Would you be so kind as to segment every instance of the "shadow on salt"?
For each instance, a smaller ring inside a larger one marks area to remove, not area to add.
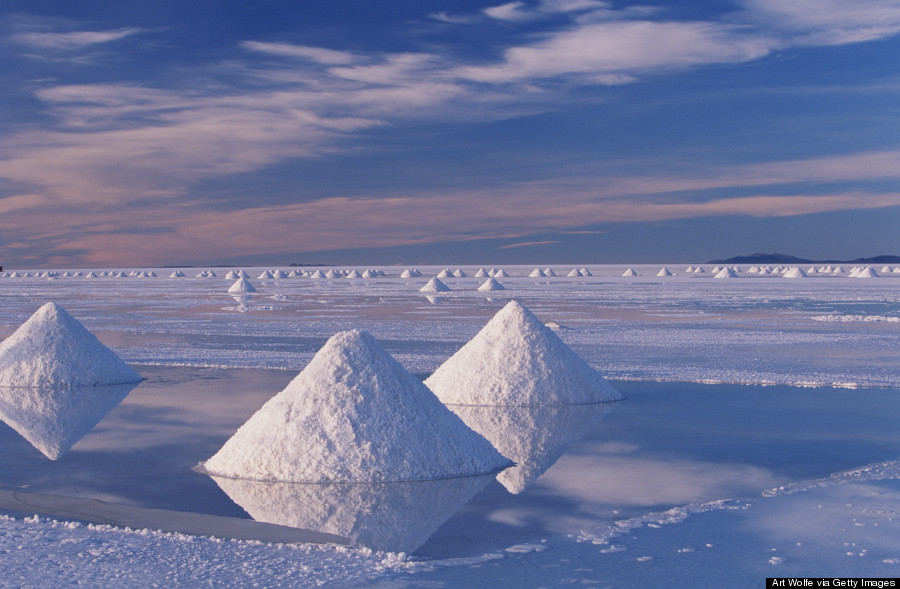
[[[375,550],[410,553],[418,548],[492,480],[494,474],[421,481],[372,483],[303,483],[269,482],[211,476],[218,486],[256,521],[335,534],[348,538],[357,544]]]
[[[39,387],[0,387],[0,420],[5,422],[48,458],[56,460],[65,454],[90,431],[113,409],[118,406],[139,383],[99,386],[63,388]]]

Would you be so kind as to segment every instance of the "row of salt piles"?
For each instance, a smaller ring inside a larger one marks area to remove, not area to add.
[[[448,405],[515,406],[590,404],[620,400],[624,397],[520,303],[513,301],[500,310],[476,336],[433,373],[424,384],[393,359],[371,335],[360,331],[341,332],[331,338],[301,373],[243,424],[215,455],[197,468],[213,476],[253,480],[316,483],[427,480],[498,472],[513,464],[482,436],[467,426]]]

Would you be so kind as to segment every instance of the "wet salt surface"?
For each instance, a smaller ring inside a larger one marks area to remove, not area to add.
[[[603,529],[619,521],[675,507],[725,499],[759,498],[763,491],[878,462],[897,459],[900,454],[900,390],[857,390],[771,386],[676,384],[615,381],[628,400],[606,406],[579,425],[583,436],[543,436],[570,446],[550,451],[562,455],[550,468],[515,495],[493,478],[461,489],[434,489],[431,513],[448,506],[449,512],[423,523],[422,511],[409,508],[409,498],[420,492],[402,488],[369,490],[308,486],[297,489],[276,489],[269,499],[257,488],[237,492],[249,512],[284,505],[286,522],[292,518],[314,528],[318,525],[343,526],[363,542],[390,538],[421,545],[414,554],[434,558],[472,558],[518,546],[540,546],[542,541]],[[2,488],[100,499],[122,504],[242,517],[249,517],[211,478],[190,469],[213,454],[260,405],[290,382],[292,371],[137,366],[147,379],[60,460],[51,463],[9,427],[0,426]],[[514,435],[510,420],[534,431],[560,428],[558,415],[538,417],[496,421],[496,428],[507,428],[506,437]],[[369,518],[343,513],[325,519],[313,512],[344,511],[356,503]],[[531,458],[541,468],[543,445],[530,457],[527,443],[519,461],[525,465]],[[323,501],[338,499],[341,510],[331,509]]]

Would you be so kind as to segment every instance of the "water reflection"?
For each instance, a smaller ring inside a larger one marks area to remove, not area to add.
[[[140,383],[128,383],[119,385],[63,388],[58,389],[38,387],[0,387],[0,418],[51,460],[56,460],[68,452],[75,443],[91,430]]]
[[[439,303],[445,299],[446,297],[437,296],[428,294],[430,295],[425,295],[425,297],[431,304],[435,304]]]
[[[330,533],[346,537],[358,544],[376,550],[410,553],[419,547],[446,521],[492,480],[493,474],[425,481],[382,483],[313,484],[257,481],[217,477],[211,477],[227,495],[257,521]]]
[[[484,406],[447,406],[453,411],[470,427],[488,439],[498,451],[515,462],[517,466],[506,469],[497,476],[497,480],[512,494],[520,493],[555,463],[571,445],[578,441],[590,429],[614,408],[610,403],[584,405],[488,407]]]

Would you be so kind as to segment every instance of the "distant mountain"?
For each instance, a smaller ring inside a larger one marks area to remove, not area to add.
[[[800,258],[785,254],[775,252],[770,254],[756,253],[750,255],[738,256],[726,259],[712,260],[706,263],[713,264],[787,264],[830,263],[857,264],[895,264],[900,263],[900,256],[890,255],[880,255],[869,258],[859,258],[851,260],[836,260],[832,259],[824,260],[815,260]]]

